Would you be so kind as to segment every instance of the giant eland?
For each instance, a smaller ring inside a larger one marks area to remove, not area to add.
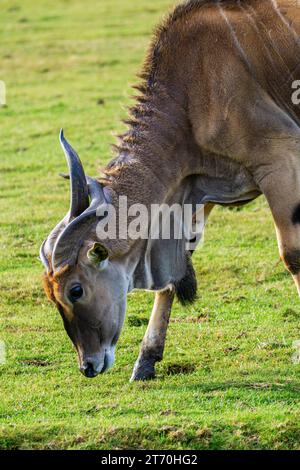
[[[61,132],[60,139],[69,167],[71,199],[69,212],[50,234],[41,247],[40,256],[46,270],[44,280],[46,294],[56,305],[62,317],[65,328],[78,353],[80,369],[87,377],[94,377],[110,368],[114,361],[115,349],[124,321],[127,294],[136,288],[155,291],[155,304],[131,380],[144,380],[155,377],[155,363],[161,360],[173,301],[175,296],[184,304],[196,300],[196,279],[192,264],[192,250],[187,247],[184,239],[153,239],[149,237],[123,237],[99,238],[97,228],[102,219],[113,217],[104,211],[110,206],[119,209],[120,197],[127,197],[129,208],[140,203],[149,210],[154,204],[203,206],[205,221],[215,205],[246,204],[261,195],[266,197],[274,219],[281,257],[292,275],[300,294],[300,109],[294,98],[300,74],[300,10],[295,1],[255,0],[190,0],[178,6],[156,32],[143,70],[135,106],[131,109],[127,132],[120,137],[116,156],[106,168],[102,177],[92,178],[86,175],[79,157]]]

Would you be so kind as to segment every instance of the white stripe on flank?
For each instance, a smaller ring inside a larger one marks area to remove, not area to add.
[[[225,21],[229,28],[232,36],[234,40],[234,42],[236,46],[243,58],[250,70],[251,66],[248,60],[245,52],[240,43],[235,31],[226,14],[221,4],[220,5],[220,0],[219,0],[218,4],[218,8],[220,12],[221,15]]]
[[[282,21],[288,28],[293,34],[298,41],[299,37],[294,28],[293,29],[287,20],[281,12],[278,6],[277,0],[270,0],[271,3],[276,13],[280,18]],[[297,5],[298,7],[298,3],[297,1]]]
[[[252,6],[248,8],[252,13],[252,15],[246,11],[247,10],[242,7],[241,7],[249,19],[253,26],[257,34],[263,45],[269,60],[275,70],[276,70],[277,66],[270,53],[268,46],[264,40],[264,39],[258,26],[256,20],[255,22],[255,17],[257,17],[257,14]],[[285,63],[284,59],[278,50],[278,49],[272,38],[270,32],[268,36],[271,44],[274,50],[278,55],[284,64],[286,64]]]

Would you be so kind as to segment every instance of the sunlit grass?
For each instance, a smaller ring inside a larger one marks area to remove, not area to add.
[[[185,308],[175,305],[169,331],[164,362],[158,365],[158,377],[153,383],[128,383],[145,329],[153,301],[151,293],[134,293],[129,297],[127,321],[118,348],[115,369],[91,382],[79,374],[74,353],[55,309],[47,302],[41,287],[41,267],[37,257],[40,243],[68,208],[68,186],[56,176],[65,169],[64,158],[58,144],[58,133],[61,126],[77,149],[89,174],[95,174],[110,158],[110,143],[115,142],[112,133],[122,130],[121,120],[130,101],[130,88],[140,67],[152,28],[172,2],[168,0],[85,0],[40,0],[2,0],[0,7],[0,77],[7,85],[7,107],[0,109],[0,260],[1,308],[0,339],[6,342],[7,364],[0,367],[0,448],[126,448],[205,449],[300,448],[300,366],[292,363],[293,342],[299,339],[300,307],[292,281],[279,260],[271,216],[263,198],[240,210],[217,209],[212,215],[206,231],[204,248],[195,255],[200,297],[193,307]]]

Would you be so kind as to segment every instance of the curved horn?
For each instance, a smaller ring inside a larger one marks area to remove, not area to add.
[[[58,224],[52,231],[48,237],[43,243],[41,246],[39,254],[40,259],[48,273],[51,271],[51,267],[50,262],[52,256],[53,248],[58,237],[62,232],[64,230],[68,223],[69,217],[69,212],[68,212],[64,219],[58,223]]]
[[[98,216],[104,211],[107,203],[101,184],[94,179],[87,177],[88,188],[91,198],[91,206],[83,213],[69,224],[60,235],[56,242],[52,256],[52,264],[54,272],[67,265],[72,266],[76,264],[79,250],[85,240],[87,239],[93,225],[97,220]]]
[[[88,191],[91,198],[91,203],[89,209],[92,210],[107,204],[107,203],[102,185],[95,179],[88,176],[87,175],[86,179],[88,186]]]
[[[54,246],[59,236],[70,222],[84,212],[89,206],[89,202],[88,187],[83,167],[78,155],[65,138],[63,130],[60,130],[60,142],[65,154],[70,172],[70,209],[66,216],[54,229],[43,243],[40,249],[40,258],[47,271],[51,271],[50,261],[52,256]]]
[[[70,201],[69,222],[83,213],[89,206],[89,201],[87,184],[84,170],[81,162],[79,157],[75,151],[68,142],[64,136],[63,128],[60,132],[60,142],[66,157],[70,173]]]
[[[49,272],[51,268],[50,265],[47,254],[45,246],[47,242],[47,240],[45,240],[41,246],[39,254],[39,257],[44,266],[47,271],[48,272]]]
[[[97,207],[103,203],[104,202],[106,202],[102,186],[100,184],[97,180],[88,176],[86,176],[86,180],[88,185],[88,189],[89,195],[92,201],[91,204],[96,205],[97,203]],[[60,173],[59,176],[66,180],[70,180],[70,174]]]

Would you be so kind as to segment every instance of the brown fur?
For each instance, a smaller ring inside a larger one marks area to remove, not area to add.
[[[207,134],[211,136],[207,142],[200,142],[196,132],[191,135],[191,126],[195,129],[199,126],[209,130],[212,126],[212,122],[206,125],[207,116],[207,108],[210,98],[204,80],[197,91],[195,78],[208,72],[202,68],[192,69],[183,61],[191,56],[191,48],[198,49],[198,54],[205,54],[210,40],[210,28],[216,29],[216,41],[219,36],[221,41],[231,41],[226,25],[217,10],[217,2],[210,0],[191,0],[178,6],[157,30],[152,41],[141,75],[143,82],[135,87],[141,93],[136,99],[136,105],[130,109],[131,118],[127,120],[128,130],[119,139],[119,143],[115,148],[119,155],[103,170],[108,180],[100,180],[105,185],[111,185],[118,194],[126,194],[131,192],[126,170],[132,159],[138,157],[143,166],[141,175],[135,176],[141,180],[157,176],[153,166],[157,167],[157,162],[163,161],[175,169],[171,177],[178,172],[178,162],[174,159],[168,161],[170,156],[180,148],[180,144],[188,138],[196,147],[187,151],[199,152],[198,144],[209,145],[213,152],[222,153],[227,157],[228,152],[214,143],[222,134],[223,130],[216,128]],[[245,10],[253,8],[264,21],[270,7],[269,0],[224,0],[221,4],[225,11],[233,17],[233,24],[236,16],[240,22],[245,16]],[[210,50],[211,62],[218,64],[224,58],[219,56],[219,49],[223,54],[223,49],[219,42]],[[195,122],[194,110],[189,104],[193,99],[202,113],[196,118],[203,123]],[[252,144],[250,140],[243,152],[247,152],[243,160],[248,158],[248,147]],[[141,199],[146,198],[134,187],[134,193]],[[236,58],[230,56],[231,67],[235,68]],[[252,41],[251,25],[247,25],[250,41]],[[265,60],[259,56],[264,52],[259,49],[256,60]],[[243,72],[239,79],[248,81]],[[249,123],[240,123],[249,130]],[[274,23],[272,11],[268,18]],[[290,107],[289,112],[294,115],[296,111]],[[260,25],[263,34],[268,27],[266,23],[264,30]],[[283,98],[276,96],[276,100],[282,102]],[[195,100],[195,92],[200,96]],[[294,63],[289,68],[293,71]],[[183,79],[182,68],[186,77]],[[238,128],[237,133],[244,132]],[[225,51],[229,47],[224,44]],[[190,89],[186,89],[189,82]],[[198,23],[198,18],[203,21]],[[268,47],[273,48],[271,43]]]
[[[291,83],[300,76],[296,57],[300,56],[299,44],[273,7],[271,0],[225,0],[221,2],[210,0],[191,0],[177,7],[156,31],[141,75],[143,82],[136,87],[140,93],[136,105],[130,111],[133,119],[127,120],[128,130],[121,138],[117,148],[119,156],[109,164],[105,172],[109,177],[112,193],[127,194],[132,202],[154,202],[156,194],[162,202],[165,192],[159,190],[163,174],[164,184],[168,187],[184,177],[184,173],[207,171],[206,167],[213,158],[238,160],[251,174],[272,205],[266,186],[263,182],[271,170],[275,184],[278,163],[275,154],[284,155],[287,141],[292,142],[298,131],[295,126],[300,122],[300,109],[291,103]],[[291,2],[282,0],[277,3],[285,21],[291,23],[297,34],[300,30],[300,10]],[[241,54],[233,41],[232,33],[218,9],[220,3],[245,54]],[[298,202],[300,193],[295,201],[291,200],[286,210],[288,214]],[[204,76],[214,80],[215,89],[209,88]],[[218,72],[225,77],[219,90]],[[286,118],[275,110],[279,106],[286,114]],[[183,166],[182,161],[189,161],[190,169]],[[258,106],[255,116],[251,115],[251,109]],[[132,158],[139,161],[130,169]],[[294,119],[295,125],[287,122],[289,118]],[[232,111],[229,115],[226,110],[230,105]],[[230,76],[226,76],[227,69],[231,71]],[[152,180],[153,192],[148,182]],[[198,61],[192,62],[194,57],[199,57]]]

